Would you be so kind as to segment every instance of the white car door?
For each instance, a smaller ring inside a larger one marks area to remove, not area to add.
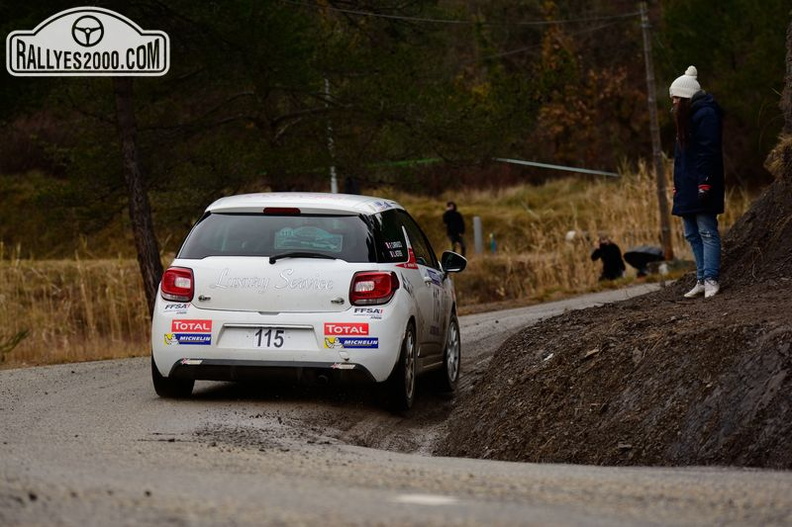
[[[408,262],[399,265],[413,268],[415,279],[418,283],[414,285],[416,301],[418,305],[419,331],[418,338],[422,348],[421,353],[422,357],[428,357],[442,353],[443,336],[444,332],[443,301],[444,296],[443,275],[436,258],[427,240],[416,224],[407,216],[405,220],[405,230],[407,235],[409,257]]]

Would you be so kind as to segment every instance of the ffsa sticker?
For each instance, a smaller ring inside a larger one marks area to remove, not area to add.
[[[384,312],[384,308],[366,307],[356,307],[353,311],[353,316],[366,317],[373,319],[382,319]]]
[[[163,309],[164,314],[186,314],[190,305],[189,303],[178,303],[174,304],[166,304]]]

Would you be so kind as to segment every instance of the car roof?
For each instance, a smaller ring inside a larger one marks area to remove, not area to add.
[[[330,193],[288,192],[241,194],[220,198],[207,207],[206,212],[218,213],[225,212],[261,212],[264,208],[273,207],[295,207],[300,209],[301,213],[341,213],[372,214],[391,209],[404,209],[399,203],[384,198],[369,196]]]

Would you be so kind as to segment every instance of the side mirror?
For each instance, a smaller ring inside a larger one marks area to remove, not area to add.
[[[467,262],[466,258],[452,251],[443,251],[441,258],[441,265],[444,272],[447,273],[461,272],[466,268]]]

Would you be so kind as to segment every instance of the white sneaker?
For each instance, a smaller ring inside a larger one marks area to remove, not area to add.
[[[705,298],[709,298],[717,294],[719,290],[719,284],[716,280],[712,279],[706,279],[704,283],[704,290],[705,290],[704,294]]]
[[[691,290],[684,294],[684,298],[693,298],[697,296],[705,293],[705,281],[697,281],[695,285]]]

